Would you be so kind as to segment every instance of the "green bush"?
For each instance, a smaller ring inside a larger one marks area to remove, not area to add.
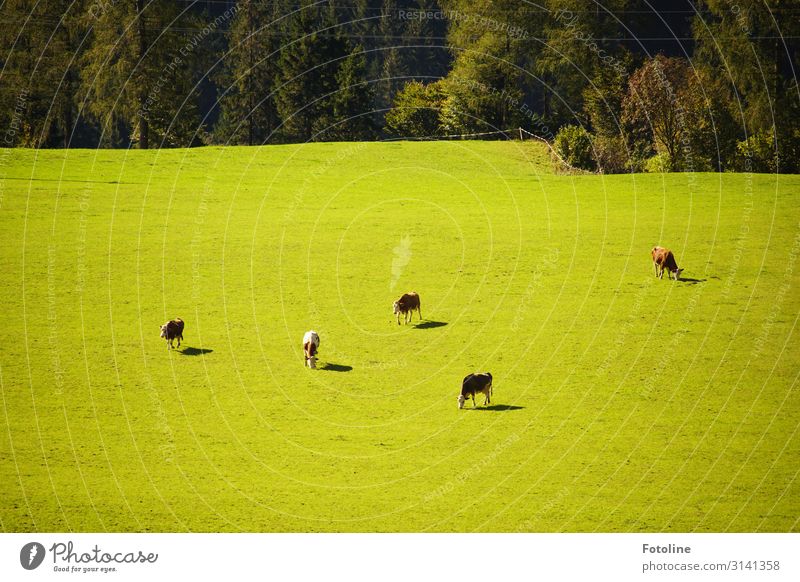
[[[644,164],[644,170],[649,173],[662,173],[669,172],[671,167],[669,153],[663,152],[650,157]]]
[[[773,131],[764,131],[762,130],[737,143],[736,151],[734,159],[734,170],[743,172],[775,173],[777,170],[777,158],[775,146],[775,140]]]
[[[592,144],[593,139],[590,133],[582,126],[568,125],[560,129],[555,138],[553,147],[557,154],[566,162],[570,165],[576,168],[588,170],[596,170],[596,164],[593,157]]]
[[[630,170],[630,156],[624,140],[621,136],[601,136],[594,137],[592,144],[592,150],[593,158],[598,168],[602,173],[611,174],[623,173]]]
[[[411,81],[396,95],[392,109],[388,111],[385,118],[387,131],[398,137],[426,137],[440,134],[440,113],[445,97],[441,82],[432,83],[427,85],[416,81]]]

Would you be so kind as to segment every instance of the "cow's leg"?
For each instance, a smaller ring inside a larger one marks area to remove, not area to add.
[[[422,317],[421,319],[421,307],[416,308],[418,309],[419,320],[421,321]]]
[[[476,395],[477,397],[477,393],[475,392],[472,393],[473,404],[473,408],[477,408],[477,403],[476,405],[477,400]]]

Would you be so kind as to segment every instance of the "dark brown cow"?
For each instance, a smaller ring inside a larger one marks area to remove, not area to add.
[[[663,247],[657,246],[651,250],[651,255],[654,265],[656,277],[662,279],[664,270],[667,269],[668,273],[668,277],[672,278],[673,274],[675,280],[678,280],[683,269],[679,269],[673,254],[672,251]]]
[[[182,334],[184,329],[184,322],[179,318],[175,318],[161,326],[161,337],[166,339],[168,349],[173,349],[173,340],[177,339],[178,345],[176,346],[180,349],[180,345],[183,338]]]
[[[470,374],[463,379],[461,392],[458,398],[458,405],[459,409],[463,408],[466,401],[471,397],[473,401],[473,408],[476,408],[476,395],[481,392],[485,397],[484,405],[489,405],[492,392],[492,385],[493,379],[490,373],[486,372],[484,373],[476,373]]]
[[[397,323],[400,324],[399,320],[401,312],[404,316],[404,322],[407,324],[411,319],[413,315],[413,310],[417,309],[420,320],[421,320],[421,307],[419,295],[415,292],[410,292],[402,295],[393,305],[393,311],[397,316]]]

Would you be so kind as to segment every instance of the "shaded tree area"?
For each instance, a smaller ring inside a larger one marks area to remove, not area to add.
[[[800,94],[797,76],[800,63],[800,3],[793,1],[728,1],[708,0],[699,3],[700,11],[694,22],[694,35],[697,41],[695,59],[709,79],[707,86],[719,94],[731,118],[732,131],[739,140],[732,152],[723,151],[730,159],[723,160],[739,170],[798,172],[800,168],[798,157],[800,153]]]
[[[503,131],[520,127],[558,145],[564,155],[583,168],[607,172],[665,169],[674,171],[709,170],[798,171],[800,95],[797,82],[800,0],[599,0],[545,0],[535,3],[505,0],[121,0],[114,2],[51,0],[6,0],[0,7],[0,17],[10,25],[0,31],[0,120],[6,128],[4,145],[39,147],[177,147],[210,143],[255,144],[482,134],[488,139],[505,138]]]
[[[442,47],[447,24],[444,20],[409,17],[410,11],[439,10],[434,1],[389,3],[384,0],[321,1],[301,0],[121,0],[113,2],[80,0],[8,0],[0,5],[0,17],[7,26],[0,31],[0,121],[7,128],[4,145],[43,147],[175,147],[215,143],[254,144],[319,140],[373,139],[379,135],[385,111],[408,79],[441,77],[447,72],[451,55]]]
[[[266,143],[278,128],[279,118],[273,94],[277,85],[278,64],[282,39],[272,33],[274,27],[287,16],[282,10],[281,2],[266,3],[253,0],[243,0],[237,4],[237,13],[232,17],[227,39],[227,51],[211,73],[218,88],[221,111],[215,127],[214,136],[216,142],[250,145]]]
[[[450,13],[448,39],[454,62],[446,78],[426,88],[415,86],[400,94],[386,129],[399,133],[402,128],[416,127],[430,134],[432,124],[439,134],[486,132],[520,126],[562,147],[561,154],[584,169],[613,172],[661,169],[676,171],[722,171],[726,170],[797,171],[799,98],[796,78],[800,3],[796,1],[757,2],[675,2],[632,0],[610,0],[590,3],[566,0],[552,0],[537,4],[506,1],[442,0],[443,7]],[[440,104],[435,122],[414,120],[410,101],[430,110]],[[487,139],[503,138],[499,132]]]
[[[85,49],[79,58],[81,77],[79,92],[80,112],[100,128],[100,145],[136,144],[139,148],[195,145],[201,141],[202,131],[195,84],[209,55],[202,39],[204,32],[202,20],[170,0],[135,0],[104,5],[98,10],[87,12],[82,19],[88,38]]]
[[[84,2],[56,1],[34,3],[27,0],[8,0],[0,6],[0,20],[5,24],[0,30],[0,124],[4,129],[4,146],[15,145],[30,147],[66,147],[75,140],[81,143],[89,143],[96,139],[96,133],[79,121],[78,106],[79,58],[85,41],[85,34],[81,30],[78,14],[83,10]],[[68,13],[70,5],[75,9]]]

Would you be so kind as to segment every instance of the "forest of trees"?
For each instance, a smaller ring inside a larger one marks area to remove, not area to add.
[[[569,165],[607,173],[648,170],[797,172],[800,168],[800,93],[797,79],[800,30],[800,0],[669,1],[641,0],[415,0],[4,0],[0,10],[0,123],[4,136],[2,146],[154,148],[223,144],[253,145],[313,141],[340,141],[475,135],[489,140],[516,136],[503,133],[519,127],[548,141]]]

